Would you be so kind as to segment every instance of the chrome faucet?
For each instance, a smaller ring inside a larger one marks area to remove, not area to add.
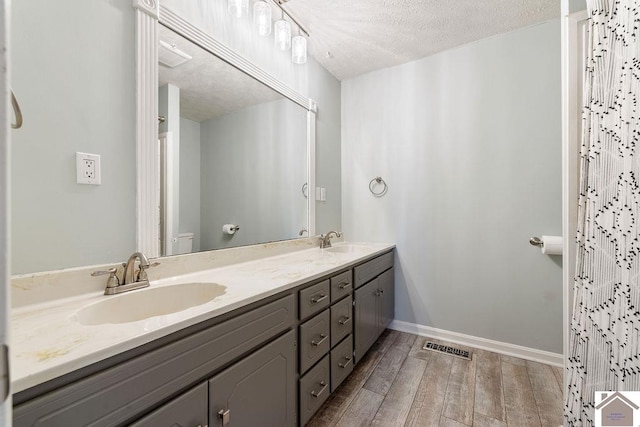
[[[328,248],[332,247],[330,239],[332,237],[332,233],[335,237],[339,238],[342,236],[341,232],[332,230],[327,233],[323,235],[321,233],[320,238],[320,249]]]
[[[109,274],[104,294],[107,295],[112,295],[132,290],[144,288],[150,286],[146,270],[151,267],[159,266],[159,262],[149,263],[147,256],[140,252],[135,252],[129,258],[127,262],[122,264],[123,269],[122,282],[118,276],[118,268],[113,268],[103,271],[96,271],[90,274],[94,276]],[[136,275],[136,263],[139,259],[139,268]]]
[[[135,252],[130,256],[128,260],[124,266],[123,281],[123,285],[134,283],[134,279],[135,267],[136,260],[139,260],[139,267],[138,276],[135,282],[138,282],[140,279],[140,275],[144,274],[143,280],[146,280],[146,269],[150,267],[149,261],[146,255],[141,252]]]

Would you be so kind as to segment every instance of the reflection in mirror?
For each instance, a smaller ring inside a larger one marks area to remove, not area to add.
[[[305,237],[309,218],[306,185],[308,175],[307,110],[188,40],[161,25],[159,31],[159,137],[161,150],[161,231],[163,256]]]

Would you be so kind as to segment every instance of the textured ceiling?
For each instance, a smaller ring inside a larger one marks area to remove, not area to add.
[[[340,80],[351,78],[374,70],[389,67],[421,58],[453,47],[555,18],[560,17],[560,0],[291,0],[283,6],[310,32],[309,49],[314,58]]]
[[[178,49],[190,55],[192,59],[174,68],[170,68],[159,64],[159,86],[170,83],[180,88],[180,116],[200,122],[247,107],[283,98],[281,95],[189,41],[165,27],[160,25],[159,39],[170,44],[175,44]]]

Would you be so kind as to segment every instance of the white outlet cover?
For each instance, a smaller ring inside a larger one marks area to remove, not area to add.
[[[76,168],[77,184],[101,185],[101,168],[100,155],[78,152],[76,152]]]

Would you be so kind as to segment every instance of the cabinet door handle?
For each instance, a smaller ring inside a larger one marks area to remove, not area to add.
[[[328,295],[321,294],[320,296],[315,296],[311,298],[311,303],[315,304],[320,302],[328,298]]]
[[[338,288],[340,289],[344,289],[348,287],[350,284],[350,282],[349,281],[345,281],[338,284]]]
[[[320,346],[328,337],[328,335],[322,334],[320,334],[320,340],[316,342],[315,340],[312,340],[311,343],[312,346]]]
[[[315,398],[317,398],[324,392],[328,385],[325,381],[321,381],[320,384],[322,387],[319,392],[311,391],[311,395]]]
[[[375,295],[376,296],[382,296],[384,292],[385,291],[381,289],[377,289]]]
[[[340,363],[337,365],[341,368],[346,368],[352,361],[352,357],[345,357],[346,362],[342,363]]]
[[[230,420],[230,409],[222,409],[218,411],[218,417],[221,421],[222,422],[222,426],[226,426],[229,424]]]
[[[341,325],[344,325],[350,322],[351,321],[351,317],[344,316],[338,323]]]

